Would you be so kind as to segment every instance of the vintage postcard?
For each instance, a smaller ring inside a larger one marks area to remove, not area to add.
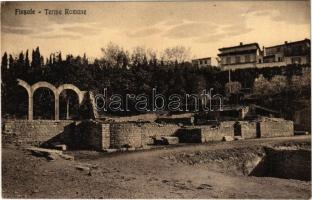
[[[311,14],[310,1],[269,1],[209,1],[167,1],[31,2],[1,1],[1,192],[2,198],[41,199],[256,199],[311,199]]]

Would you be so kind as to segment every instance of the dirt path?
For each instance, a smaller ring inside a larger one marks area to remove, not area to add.
[[[2,149],[2,194],[4,198],[303,198],[308,199],[311,195],[310,182],[267,177],[258,177],[246,176],[228,173],[226,168],[219,169],[211,165],[220,161],[214,161],[209,164],[189,164],[175,159],[182,155],[187,155],[195,152],[226,151],[233,149],[246,149],[269,145],[286,144],[298,145],[304,143],[310,145],[310,136],[302,136],[300,137],[265,139],[249,140],[196,145],[186,145],[177,147],[155,150],[108,155],[103,153],[88,151],[67,152],[75,156],[75,161],[59,160],[51,161],[33,156],[21,148],[7,147]],[[92,170],[76,170],[77,165],[87,166]]]

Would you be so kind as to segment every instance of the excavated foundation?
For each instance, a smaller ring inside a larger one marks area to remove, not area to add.
[[[311,150],[300,149],[282,148],[284,147],[276,148],[271,148],[265,147],[265,156],[257,161],[259,162],[254,164],[256,164],[249,174],[249,176],[268,177],[274,177],[290,179],[294,179],[306,181],[311,181]]]

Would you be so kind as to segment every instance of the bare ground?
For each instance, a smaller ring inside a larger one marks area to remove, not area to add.
[[[184,145],[162,149],[136,152],[107,154],[93,151],[68,151],[67,153],[75,156],[75,161],[61,160],[49,161],[42,157],[34,157],[22,147],[2,146],[2,197],[7,198],[283,198],[302,198],[307,199],[311,197],[311,182],[280,178],[247,176],[246,162],[256,156],[261,155],[263,146],[296,146],[302,148],[311,148],[311,136],[299,136],[295,137],[247,140],[194,145]],[[89,169],[77,169],[77,165],[91,168]]]

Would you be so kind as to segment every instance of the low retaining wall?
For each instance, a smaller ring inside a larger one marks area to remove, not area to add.
[[[208,125],[204,126],[199,126],[184,128],[180,129],[177,133],[177,135],[182,143],[202,143],[212,141],[221,141],[226,136],[234,137],[236,135],[242,136],[244,139],[274,137],[279,137],[294,136],[294,127],[292,121],[285,120],[277,118],[267,118],[257,121],[239,121],[238,125],[239,127],[239,133],[235,133],[235,121],[229,121],[221,122],[219,126],[212,126]]]
[[[178,131],[177,130],[176,136],[179,137],[179,141],[183,143],[202,143],[212,141],[222,141],[224,136],[229,136],[234,137],[234,126],[235,122],[233,121],[228,121],[226,122],[221,122],[219,126],[212,126],[208,125],[204,126],[199,126],[183,128]]]
[[[294,125],[292,121],[285,120],[277,118],[267,118],[258,122],[258,127],[260,135],[261,138],[274,137],[278,137],[293,136],[294,134]]]
[[[137,125],[130,123],[124,123],[120,124],[111,124],[110,127],[110,147],[114,148],[129,147],[141,147],[142,145],[142,137],[141,130]]]
[[[217,141],[222,141],[224,136],[229,136],[234,137],[234,127],[235,121],[228,121],[224,122],[221,122],[219,126],[215,127],[210,126],[206,126],[201,129],[202,141],[202,142]]]
[[[241,135],[243,138],[248,139],[260,137],[257,131],[257,122],[254,121],[250,122],[244,121],[240,121],[239,123],[240,127]]]
[[[134,147],[141,147],[147,145],[152,137],[170,136],[174,135],[176,131],[181,127],[173,124],[169,124],[165,125],[153,123],[114,123],[110,125],[110,148],[118,148],[127,146]]]
[[[135,147],[141,147],[151,143],[151,138],[159,138],[165,136],[178,136],[181,143],[202,143],[212,141],[221,141],[226,136],[234,137],[234,131],[238,135],[234,130],[235,121],[228,121],[222,122],[217,126],[190,126],[187,128],[182,128],[175,124],[139,123],[106,123],[89,120],[91,121],[76,122],[69,120],[61,120],[57,121],[51,120],[35,120],[31,121],[23,120],[10,120],[2,122],[2,143],[27,143],[39,145],[45,143],[59,141],[70,146],[79,148],[84,147],[90,147],[99,150],[110,148]],[[273,118],[268,118],[255,122],[239,121],[240,131],[240,135],[244,138],[294,136],[294,131],[293,122],[281,119]]]
[[[84,121],[79,124],[76,129],[76,133],[75,133],[77,141],[75,146],[83,147],[87,147],[92,148],[97,150],[101,150],[106,149],[110,147],[110,125],[108,124],[90,120],[91,121]]]
[[[72,134],[75,129],[75,122],[70,120],[62,120],[58,121],[50,120],[35,120],[31,121],[25,120],[8,120],[2,122],[2,143],[25,144],[32,144],[39,145],[49,141],[54,141],[61,140],[69,144],[72,140]]]
[[[68,120],[62,120],[58,121],[50,120],[35,120],[31,121],[25,120],[9,120],[2,123],[2,143],[25,144],[40,145],[45,143],[49,143],[58,141],[75,148],[92,148],[97,150],[101,150],[109,148],[134,147],[141,147],[148,144],[152,137],[172,136],[180,127],[177,125],[171,124],[165,125],[153,123],[111,123],[111,124],[93,121],[92,120],[88,121],[76,122]]]
[[[184,128],[180,129],[176,132],[176,136],[179,138],[179,142],[184,143],[202,143],[206,141],[202,135],[202,128],[198,127],[199,128],[194,128],[190,127],[188,128]]]

